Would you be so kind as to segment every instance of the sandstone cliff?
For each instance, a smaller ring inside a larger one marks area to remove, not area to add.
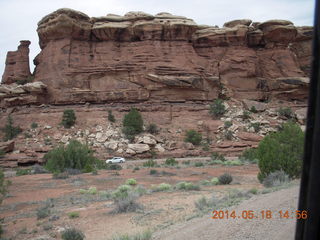
[[[39,42],[42,50],[35,60],[34,81],[41,82],[47,87],[46,95],[37,96],[38,103],[62,104],[118,102],[165,101],[177,102],[186,101],[206,101],[221,97],[229,97],[241,99],[266,100],[272,97],[288,99],[305,99],[307,92],[311,43],[312,27],[295,27],[291,22],[283,20],[273,20],[262,23],[256,23],[246,19],[227,22],[222,28],[199,25],[190,19],[161,12],[155,16],[141,12],[130,12],[123,16],[113,15],[90,19],[86,14],[69,9],[60,9],[42,18],[38,25]],[[30,76],[26,66],[29,42],[23,42],[16,53],[9,52],[2,83],[11,83],[22,77]],[[10,96],[3,96],[2,106],[15,105],[15,101],[3,101]],[[23,59],[16,57],[22,52]],[[29,103],[27,99],[19,102]]]

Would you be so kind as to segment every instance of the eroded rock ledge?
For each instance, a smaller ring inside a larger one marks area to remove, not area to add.
[[[271,20],[260,24],[247,19],[237,20],[225,23],[222,28],[198,25],[191,19],[166,13],[152,15],[141,12],[130,12],[122,16],[111,14],[101,17],[90,17],[83,13],[69,9],[59,9],[43,18],[38,24],[39,43],[42,50],[34,60],[36,66],[32,81],[41,82],[46,86],[45,98],[38,98],[38,103],[61,104],[120,102],[167,101],[171,102],[192,101],[209,101],[218,97],[228,97],[240,99],[267,100],[274,97],[287,100],[305,100],[307,95],[308,77],[310,66],[312,27],[296,27],[288,20]],[[8,54],[5,71],[2,82],[10,84],[18,80],[17,76],[29,77],[28,69],[18,64],[18,52]],[[24,57],[28,55],[28,44],[22,41]],[[2,99],[1,105],[6,106]],[[16,104],[24,104],[20,101]]]

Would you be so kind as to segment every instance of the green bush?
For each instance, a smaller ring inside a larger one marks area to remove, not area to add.
[[[146,129],[146,131],[150,133],[151,134],[158,134],[159,132],[159,130],[156,124],[152,123],[148,125]]]
[[[193,183],[187,182],[180,182],[176,184],[175,188],[178,190],[186,190],[184,191],[196,190],[196,191],[200,190],[200,186],[198,185],[194,185]]]
[[[132,190],[132,188],[128,185],[120,185],[117,190],[112,193],[112,197],[114,201],[115,208],[111,211],[111,213],[115,213],[134,212],[143,208],[142,207],[139,203],[135,202],[140,195],[140,194]]]
[[[85,236],[82,231],[74,228],[69,228],[63,231],[61,236],[62,240],[81,240],[85,239]]]
[[[36,129],[38,126],[39,125],[35,122],[32,122],[31,127],[32,129]]]
[[[233,179],[231,175],[227,173],[222,174],[224,175],[219,176],[218,181],[219,179],[219,183],[224,185],[229,184],[231,183]]]
[[[64,110],[61,123],[65,128],[70,128],[75,124],[76,118],[74,110],[70,109],[65,109],[67,110]]]
[[[1,149],[0,150],[0,158],[3,158],[5,156],[5,152]]]
[[[239,160],[228,160],[224,162],[223,161],[223,165],[230,166],[239,166],[243,165],[243,162]]]
[[[12,140],[14,138],[20,133],[22,132],[22,129],[18,126],[19,127],[15,127],[13,124],[13,120],[10,114],[7,119],[7,122],[4,128],[2,128],[2,130],[4,133],[4,141]]]
[[[172,186],[170,184],[164,183],[162,183],[154,187],[153,188],[152,190],[155,192],[166,191],[167,191],[171,190]]]
[[[232,140],[233,139],[233,135],[232,131],[228,130],[225,130],[224,133],[224,138],[227,140]]]
[[[302,165],[303,152],[304,140],[304,134],[299,125],[292,122],[288,122],[283,125],[281,130],[277,132],[268,134],[260,143],[256,151],[256,156],[259,160],[258,164],[260,171],[258,175],[259,180],[262,181],[269,174],[278,170],[283,170],[291,178],[295,178],[300,176]]]
[[[16,176],[28,175],[31,174],[31,169],[17,169],[16,172]]]
[[[211,179],[211,183],[214,185],[218,185],[220,183],[218,178],[216,177],[215,177]]]
[[[137,183],[137,181],[133,178],[129,178],[131,179],[127,179],[126,182],[127,185],[136,185]]]
[[[258,112],[256,108],[254,107],[256,106],[252,106],[250,109],[251,112],[253,113],[257,113]]]
[[[223,157],[225,156],[216,152],[213,152],[211,155],[211,159],[213,160],[217,160],[226,161],[225,157]]]
[[[155,167],[157,165],[155,161],[151,159],[152,160],[149,160],[143,163],[143,167]]]
[[[137,109],[133,108],[131,108],[130,112],[124,116],[123,121],[123,132],[128,139],[131,140],[135,137],[134,136],[142,132],[143,130],[143,120],[141,115]]]
[[[193,144],[194,145],[199,145],[201,143],[202,139],[202,134],[194,130],[189,130],[187,132],[186,131],[185,142],[189,142]]]
[[[5,181],[5,177],[2,169],[0,169],[0,205],[7,194],[8,192],[8,188],[11,183],[10,181],[6,180]]]
[[[293,118],[294,115],[291,108],[287,107],[284,108],[280,107],[277,111],[280,116],[285,118],[289,119]]]
[[[217,99],[211,104],[210,105],[209,114],[213,117],[215,118],[222,117],[226,112],[227,111],[225,107],[224,102],[222,99]]]
[[[201,162],[197,162],[193,165],[196,167],[203,167],[204,165],[205,164]]]
[[[158,173],[158,171],[154,169],[151,169],[150,171],[150,175],[154,175]]]
[[[250,126],[251,127],[253,128],[256,133],[258,133],[261,129],[261,123],[259,122],[253,122],[255,123],[251,123]]]
[[[229,128],[234,124],[230,121],[225,121],[224,124],[224,128],[228,129]]]
[[[68,215],[70,219],[78,218],[80,216],[79,212],[69,212]]]
[[[165,165],[173,166],[178,165],[178,162],[174,159],[176,158],[167,158],[165,162]]]
[[[245,160],[247,160],[251,162],[256,163],[257,161],[257,149],[253,148],[249,148],[251,149],[247,149],[243,151],[241,157],[240,155],[240,159]]]
[[[44,157],[46,161],[45,168],[51,172],[59,173],[63,171],[68,168],[77,169],[81,170],[85,172],[89,172],[93,170],[97,164],[99,166],[99,160],[93,156],[93,152],[88,146],[81,143],[75,140],[71,140],[69,144],[66,146],[61,145],[61,146],[55,148],[47,153]]]
[[[37,209],[36,210],[37,219],[42,219],[48,217],[51,213],[50,207],[48,204],[43,207],[41,207]]]
[[[112,115],[112,110],[108,110],[108,118],[109,122],[115,123],[113,122],[115,122],[115,118],[113,114]]]
[[[240,117],[243,119],[241,120],[249,120],[251,118],[250,115],[251,113],[248,111],[243,111],[243,113]]]

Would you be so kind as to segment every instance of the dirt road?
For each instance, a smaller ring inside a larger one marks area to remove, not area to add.
[[[211,215],[207,215],[201,218],[191,220],[185,223],[174,225],[171,227],[155,234],[153,240],[200,240],[235,240],[233,239],[242,240],[275,240],[279,239],[284,240],[294,239],[295,227],[296,221],[291,213],[295,211],[297,207],[299,186],[290,187],[290,188],[267,194],[255,196],[235,207],[227,209],[230,211],[234,209],[237,216],[235,219],[210,219]],[[248,220],[237,218],[245,210],[252,210],[257,218]],[[261,211],[270,210],[272,211],[272,219],[262,219]],[[290,214],[290,219],[280,219],[279,214],[280,210],[284,211],[288,210]]]

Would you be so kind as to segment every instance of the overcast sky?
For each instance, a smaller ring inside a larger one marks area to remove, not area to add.
[[[46,15],[60,8],[71,8],[85,13],[90,16],[103,16],[109,13],[113,13],[123,15],[127,12],[132,11],[143,11],[147,13],[154,14],[161,12],[169,12],[176,15],[180,15],[194,19],[196,23],[200,24],[215,25],[222,26],[224,22],[235,19],[248,18],[259,22],[272,19],[284,19],[292,21],[296,26],[310,26],[313,24],[314,0],[0,0],[0,77],[3,75],[6,52],[16,50],[20,40],[29,40],[32,42],[30,46],[30,58],[31,72],[34,67],[32,61],[40,51],[38,44],[38,37],[36,31],[38,21]]]

